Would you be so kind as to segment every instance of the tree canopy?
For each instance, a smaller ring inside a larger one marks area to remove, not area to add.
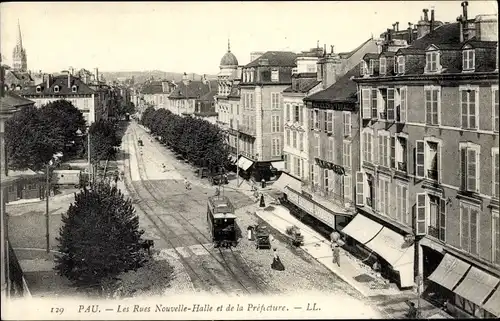
[[[52,158],[55,153],[63,151],[64,146],[67,142],[65,139],[65,128],[63,128],[57,123],[52,123],[50,114],[46,112],[48,109],[37,109],[33,107],[28,107],[21,110],[6,122],[5,137],[8,159],[10,168],[17,170],[31,169],[37,171],[43,168]]]
[[[60,230],[58,250],[61,254],[56,257],[56,269],[59,273],[81,286],[90,286],[99,284],[106,278],[115,276],[122,272],[138,268],[147,260],[141,245],[143,231],[139,230],[139,220],[130,199],[126,199],[119,189],[106,183],[101,182],[93,185],[92,190],[84,189],[79,193],[75,195],[75,201],[70,206],[66,214],[62,216],[63,225]]]
[[[91,124],[89,131],[90,133],[90,141],[91,161],[94,163],[104,160],[109,159],[114,159],[117,151],[116,148],[120,146],[121,142],[121,138],[117,134],[118,129],[116,123],[109,120],[102,119],[98,121]]]
[[[152,134],[163,137],[162,139],[170,148],[198,166],[207,167],[214,172],[227,163],[229,153],[226,147],[224,135],[220,128],[202,119],[178,116],[165,109],[160,109],[156,110],[150,107],[145,110],[141,119],[141,123],[145,126],[150,129]]]

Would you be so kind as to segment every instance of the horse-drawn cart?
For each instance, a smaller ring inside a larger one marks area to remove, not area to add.
[[[286,235],[287,237],[290,241],[292,245],[296,246],[300,246],[304,244],[304,238],[300,231],[300,230],[297,226],[293,225],[295,226],[287,227],[286,231]]]

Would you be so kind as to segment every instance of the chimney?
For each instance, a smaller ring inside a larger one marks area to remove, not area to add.
[[[412,38],[413,32],[412,23],[410,22],[408,22],[408,44],[411,45],[413,39]]]
[[[460,42],[461,44],[464,40],[464,31],[463,16],[461,15],[456,19],[459,24],[459,28],[460,28],[459,32]]]
[[[390,42],[392,41],[392,29],[387,29],[387,41]]]
[[[96,83],[99,83],[99,75],[98,68],[94,68],[94,74]]]
[[[49,88],[50,88],[50,87],[52,83],[52,76],[51,74],[47,74],[45,75],[46,81],[46,87]]]
[[[393,28],[393,31],[396,31],[396,23],[394,23],[392,24]]]
[[[469,39],[469,33],[468,18],[468,14],[467,10],[468,6],[468,2],[466,1],[465,1],[461,3],[461,5],[463,9],[462,21],[463,27],[462,31],[463,35],[461,38],[461,40],[466,41]]]
[[[417,39],[419,39],[423,37],[429,33],[430,31],[430,23],[428,17],[428,9],[423,9],[424,17],[422,21],[421,19],[418,23],[417,28]]]
[[[69,71],[71,75],[74,75],[74,68],[73,67],[69,67]]]
[[[394,24],[396,24],[396,31],[399,31],[399,22],[398,21]]]
[[[71,73],[72,72],[68,71],[67,76],[67,86],[69,90],[71,87]]]
[[[467,9],[468,5],[468,1],[465,1],[461,3],[461,5],[463,9],[463,17],[465,21],[466,24],[468,20],[468,14]]]
[[[432,32],[433,31],[435,26],[434,25],[435,20],[434,17],[434,9],[431,9],[431,13],[430,28],[430,32]]]
[[[331,45],[331,54],[334,54],[334,45]]]
[[[423,21],[424,20],[426,22],[428,22],[429,21],[428,16],[428,11],[430,10],[426,9],[423,9],[424,17]]]
[[[324,44],[323,52],[323,56],[326,56],[326,44]]]
[[[475,35],[477,40],[482,41],[493,41],[498,42],[498,19],[497,15],[491,14],[484,14],[476,16],[475,21]]]

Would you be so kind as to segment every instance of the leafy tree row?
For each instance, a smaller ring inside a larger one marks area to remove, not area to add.
[[[46,104],[40,108],[32,107],[23,108],[7,121],[5,131],[5,137],[9,168],[16,170],[22,170],[31,169],[37,171],[42,169],[51,160],[53,155],[61,151],[66,158],[73,156],[86,156],[88,151],[86,139],[82,136],[86,131],[86,122],[81,111],[66,100],[59,100]],[[91,125],[89,130],[91,135],[91,160],[94,164],[102,160],[116,156],[116,149],[121,143],[121,139],[117,135],[117,124],[107,120],[100,120]]]
[[[152,106],[145,110],[141,119],[141,123],[145,126],[150,129],[153,135],[161,136],[163,141],[175,152],[181,154],[183,158],[193,163],[198,166],[207,167],[213,172],[226,165],[228,161],[229,154],[226,147],[224,135],[219,127],[204,120],[190,117],[183,117],[176,115],[165,109],[159,109],[155,110]]]

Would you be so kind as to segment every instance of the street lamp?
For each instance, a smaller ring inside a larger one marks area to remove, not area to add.
[[[46,249],[47,253],[50,253],[50,243],[49,222],[49,207],[50,185],[50,167],[56,164],[63,155],[60,151],[52,156],[52,158],[46,165],[46,187],[45,189],[46,191],[45,195],[46,201]]]

